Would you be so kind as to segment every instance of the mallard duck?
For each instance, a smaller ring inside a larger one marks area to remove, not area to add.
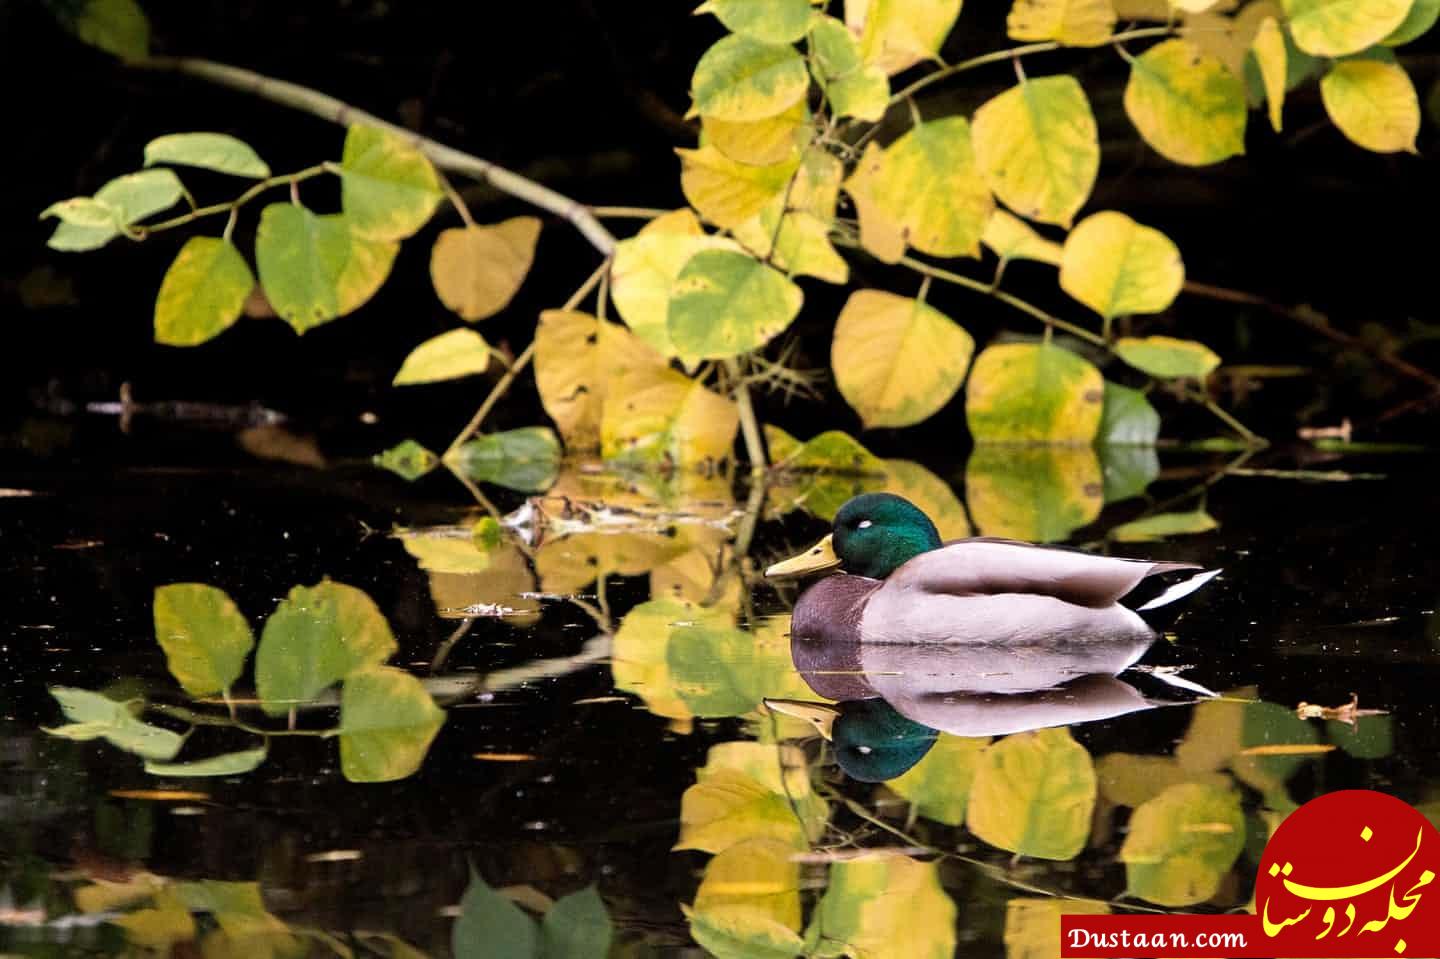
[[[1003,539],[980,537],[943,543],[934,524],[920,509],[900,496],[870,492],[850,499],[835,515],[832,532],[809,550],[767,568],[766,577],[787,577],[840,569],[806,589],[793,609],[792,635],[819,642],[988,645],[1012,648],[1063,644],[1071,648],[1133,640],[1134,658],[1088,671],[1116,672],[1131,664],[1170,617],[1176,603],[1220,573],[1191,564],[1115,558]]]

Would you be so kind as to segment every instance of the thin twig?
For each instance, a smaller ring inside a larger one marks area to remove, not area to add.
[[[588,211],[597,218],[624,219],[654,219],[673,211],[655,208],[620,206],[591,206]]]
[[[759,424],[752,403],[748,387],[741,373],[738,362],[733,359],[728,359],[724,361],[727,374],[734,385],[733,396],[738,408],[743,437],[752,476],[759,476],[765,472],[767,461]]]
[[[254,184],[234,200],[202,207],[197,207],[185,214],[152,224],[138,224],[133,239],[143,240],[150,234],[184,225],[205,217],[225,213],[231,215],[231,220],[226,229],[227,233],[233,229],[233,218],[238,209],[270,189],[279,186],[289,186],[293,190],[298,182],[333,171],[331,164],[321,163],[290,174],[269,177]]]

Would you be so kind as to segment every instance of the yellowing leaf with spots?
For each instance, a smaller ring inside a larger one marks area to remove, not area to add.
[[[193,346],[213,338],[226,330],[240,318],[246,298],[255,285],[255,279],[242,254],[228,241],[218,238],[197,236],[189,239],[167,271],[160,287],[154,313],[154,335],[156,342],[172,346]]]
[[[788,44],[799,40],[805,33],[810,14],[809,0],[708,0],[695,10],[695,14],[712,13],[732,32],[745,35],[759,41],[776,44]]]
[[[541,226],[539,218],[522,216],[509,219],[498,224],[446,229],[439,234],[432,249],[430,268],[432,283],[442,303],[468,322],[484,319],[502,311],[515,295],[532,266]]]
[[[1167,237],[1157,230],[1139,224],[1124,214],[1107,211],[1092,215],[1077,225],[1067,238],[1063,251],[1059,280],[1065,292],[1108,319],[1123,315],[1161,312],[1170,306],[1184,283],[1184,268],[1179,251]]]
[[[407,385],[437,382],[483,373],[489,365],[490,349],[481,335],[470,329],[455,329],[432,338],[417,346],[406,358],[393,380],[393,385]]]
[[[1286,90],[1287,52],[1283,32],[1275,18],[1267,17],[1259,25],[1251,49],[1260,74],[1268,109],[1268,117],[1275,132],[1281,132],[1283,103]]]
[[[794,158],[803,144],[808,128],[808,112],[805,102],[801,101],[782,113],[755,122],[736,122],[707,118],[702,118],[702,141],[730,159],[739,163],[766,166],[783,163]]]
[[[918,124],[886,149],[871,183],[871,198],[885,218],[900,225],[909,245],[922,252],[937,256],[979,256],[980,237],[994,204],[991,193],[977,169],[969,124],[963,117],[952,117]]]
[[[1382,153],[1417,152],[1415,144],[1420,124],[1420,110],[1417,94],[1408,74],[1397,64],[1371,60],[1356,59],[1335,64],[1322,79],[1320,84],[1322,99],[1329,117],[1349,140],[1369,150]]]
[[[984,752],[972,786],[966,821],[968,828],[983,841],[1019,855],[1062,861],[1074,858],[1082,849],[1089,832],[1097,791],[1095,772],[1089,753],[1063,727],[1011,735],[992,745]]]
[[[1058,266],[1062,258],[1062,245],[1040,235],[1022,220],[1005,210],[996,208],[987,222],[982,237],[982,243],[1003,260],[1019,259],[1036,261]]]
[[[1098,517],[1104,502],[1104,486],[1100,463],[1093,448],[1086,446],[1002,446],[984,444],[977,446],[966,464],[966,500],[979,535],[1007,537],[1032,542],[1060,542]]]
[[[810,78],[804,60],[791,45],[765,43],[740,34],[733,34],[718,41],[700,58],[692,79],[691,95],[694,101],[694,112],[700,116],[735,122],[754,122],[783,112],[802,100],[807,92]]]
[[[829,236],[844,168],[838,159],[822,150],[810,150],[805,153],[788,192],[777,196],[755,217],[735,228],[734,236],[754,256],[771,260],[777,268],[794,274],[809,275],[832,282],[843,283],[848,279],[848,266],[830,243]]]
[[[908,426],[923,421],[949,402],[962,383],[974,349],[973,337],[952,320],[924,302],[876,290],[860,290],[853,293],[840,313],[834,332],[831,356],[837,387],[868,428]]]
[[[712,146],[706,145],[697,150],[676,150],[682,161],[681,186],[687,199],[706,220],[723,228],[733,228],[757,215],[771,200],[782,196],[797,167],[797,160],[792,160],[768,166],[758,166],[734,161]]]
[[[865,63],[878,65],[888,74],[895,74],[919,62],[938,59],[939,51],[960,13],[963,0],[845,0],[846,24],[859,33],[861,51]]]
[[[1025,81],[986,102],[974,113],[973,138],[976,159],[987,182],[1001,201],[1031,219],[1068,226],[1088,197],[1098,174],[1100,154],[1097,125],[1082,87],[1071,75],[1060,75]]]
[[[1413,0],[1283,0],[1283,6],[1294,42],[1303,51],[1317,56],[1336,57],[1358,52],[1385,39],[1404,22],[1411,9]]]
[[[919,815],[947,825],[958,826],[963,824],[971,787],[984,752],[990,743],[990,737],[962,737],[942,732],[931,749],[918,763],[904,774],[888,783],[890,789],[910,801]]]
[[[922,862],[896,852],[866,852],[859,857],[836,862],[830,867],[829,886],[814,911],[806,941],[819,941],[829,948],[816,955],[844,955],[891,959],[952,959],[956,954],[956,907],[940,883],[937,862]]]
[[[1011,343],[989,346],[976,358],[967,389],[966,414],[971,433],[977,443],[1000,442],[1004,443],[1029,442],[1089,444],[1098,431],[1103,403],[1103,376],[1090,362],[1053,344]]]
[[[342,204],[355,232],[378,240],[401,240],[413,234],[428,221],[443,195],[437,174],[427,157],[398,134],[375,127],[355,125],[349,128],[340,167]]]
[[[880,205],[877,199],[879,176],[885,161],[885,152],[874,142],[868,144],[844,186],[854,202],[859,220],[861,247],[882,262],[895,264],[906,253],[906,230],[903,224]]]
[[[535,372],[538,391],[545,410],[555,423],[570,450],[599,448],[603,410],[610,384],[633,369],[665,367],[665,359],[630,331],[617,324],[606,322],[586,313],[551,310],[542,313],[535,334]]]
[[[1007,33],[1013,39],[1027,41],[1053,40],[1065,45],[1087,47],[1105,44],[1112,34],[1116,20],[1116,14],[1110,0],[1014,0],[1007,22]]]
[[[1201,343],[1164,336],[1150,336],[1145,338],[1123,337],[1115,343],[1115,351],[1128,364],[1153,376],[1164,378],[1184,377],[1203,379],[1221,364],[1220,357]]]
[[[616,378],[609,386],[601,424],[601,446],[603,458],[644,463],[663,463],[682,468],[717,463],[729,456],[738,428],[738,411],[733,403],[673,369],[640,367]]]
[[[697,253],[683,267],[674,284],[667,320],[669,336],[678,354],[686,360],[732,357],[761,347],[790,324],[804,301],[800,288],[775,269],[746,254],[722,250],[707,250]]]
[[[668,335],[667,320],[672,287],[682,268],[699,251],[709,249],[738,249],[733,241],[705,234],[693,211],[686,209],[666,214],[649,223],[634,237],[618,242],[611,270],[612,297],[621,316],[636,335],[664,356],[673,357],[676,351]]]
[[[1243,153],[1247,106],[1243,84],[1217,59],[1184,39],[1171,39],[1154,46],[1134,59],[1124,96],[1125,111],[1147,143],[1168,160],[1187,165],[1207,165]]]

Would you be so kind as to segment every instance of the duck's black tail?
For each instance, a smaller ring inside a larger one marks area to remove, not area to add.
[[[1221,569],[1173,569],[1148,576],[1121,600],[1123,604],[1133,610],[1149,625],[1157,631],[1169,628],[1179,617],[1186,607],[1183,601],[1221,573]]]

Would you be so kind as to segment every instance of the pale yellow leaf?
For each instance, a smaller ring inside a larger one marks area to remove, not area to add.
[[[1251,49],[1260,73],[1268,107],[1268,117],[1275,132],[1281,132],[1283,103],[1286,90],[1287,54],[1283,33],[1275,18],[1267,17],[1259,25]]]
[[[968,122],[962,117],[948,117],[940,120],[919,123],[885,150],[879,168],[871,182],[871,198],[886,218],[901,225],[908,244],[919,251],[937,256],[978,256],[983,228],[994,206],[991,193],[977,170]]]
[[[1138,313],[1156,313],[1168,308],[1180,291],[1184,280],[1184,267],[1178,249],[1163,233],[1137,223],[1126,215],[1111,210],[1089,216],[1074,228],[1065,242],[1060,269],[1060,285],[1068,294],[1107,318]]]
[[[706,220],[723,228],[733,228],[758,214],[771,200],[782,196],[798,166],[794,159],[768,166],[757,166],[732,160],[713,146],[706,145],[697,150],[676,150],[682,161],[681,186],[687,199]]]
[[[1369,150],[1382,153],[1417,152],[1415,145],[1420,123],[1420,112],[1417,94],[1409,76],[1401,65],[1373,60],[1354,59],[1335,64],[1321,80],[1321,95],[1328,115],[1345,136],[1353,142]]]
[[[1025,259],[1059,266],[1062,256],[1062,245],[1041,236],[1022,220],[1005,210],[997,207],[987,222],[982,238],[983,244],[1002,259]]]
[[[601,424],[602,453],[604,458],[666,464],[684,468],[717,463],[729,457],[739,425],[739,413],[733,401],[714,393],[673,369],[642,368],[633,370],[611,382]]]
[[[789,109],[775,116],[752,122],[737,122],[708,118],[702,119],[702,140],[735,162],[763,166],[783,163],[794,158],[804,143],[804,137],[808,130],[808,111],[803,99]]]
[[[935,59],[961,10],[962,0],[845,0],[846,23],[860,35],[861,52],[865,63],[879,66],[888,74],[895,74],[919,62]]]
[[[977,443],[1047,443],[1090,444],[1098,431],[1103,405],[1103,378],[1098,370],[1082,357],[1051,343],[1002,343],[987,347],[975,360],[967,388],[966,414],[971,433]]]
[[[854,202],[859,220],[861,245],[870,254],[885,263],[894,263],[904,256],[906,247],[906,234],[904,226],[887,212],[875,199],[879,175],[884,163],[885,154],[882,148],[873,142],[868,144],[844,186]]]
[[[780,114],[805,98],[810,78],[804,61],[793,45],[762,42],[740,34],[732,34],[721,39],[701,56],[692,78],[691,89],[695,112],[701,116],[736,122],[752,122]]]
[[[490,358],[490,348],[479,334],[472,330],[462,328],[449,331],[432,338],[417,346],[406,358],[393,380],[393,385],[407,385],[433,383],[483,373],[488,366]]]
[[[610,383],[630,370],[642,367],[660,368],[666,365],[665,359],[626,328],[599,319],[586,313],[551,310],[542,313],[535,334],[535,372],[538,391],[545,410],[555,423],[569,450],[598,449],[603,409]]]
[[[844,168],[837,158],[823,150],[813,149],[805,153],[788,192],[777,196],[755,217],[736,227],[733,232],[736,239],[755,256],[770,259],[776,267],[792,274],[809,275],[834,283],[844,283],[848,278],[848,265],[833,248],[829,236]]]
[[[1004,537],[1033,542],[1062,541],[1097,518],[1103,505],[1103,476],[1094,448],[1079,446],[1012,446],[980,445],[966,463],[966,500],[979,535]]]
[[[1024,41],[1038,41],[1053,40],[1068,46],[1096,46],[1106,43],[1112,34],[1116,20],[1116,15],[1110,0],[1014,0],[1007,21],[1007,32],[1012,39]]]
[[[1106,915],[1110,911],[1107,903],[1089,900],[1016,897],[1006,903],[1004,930],[1005,959],[1059,959],[1061,952],[1061,915]]]
[[[1299,49],[1316,56],[1336,57],[1358,52],[1383,40],[1404,22],[1412,6],[1413,0],[1283,0],[1283,6],[1294,42]]]
[[[532,265],[541,224],[535,216],[514,217],[497,225],[446,229],[436,240],[431,257],[431,277],[437,293],[443,303],[468,322],[483,319],[501,311],[515,295]]]
[[[1247,105],[1242,83],[1218,60],[1189,41],[1177,38],[1161,42],[1134,59],[1124,95],[1125,111],[1147,143],[1168,160],[1189,165],[1207,165],[1243,153]]]

